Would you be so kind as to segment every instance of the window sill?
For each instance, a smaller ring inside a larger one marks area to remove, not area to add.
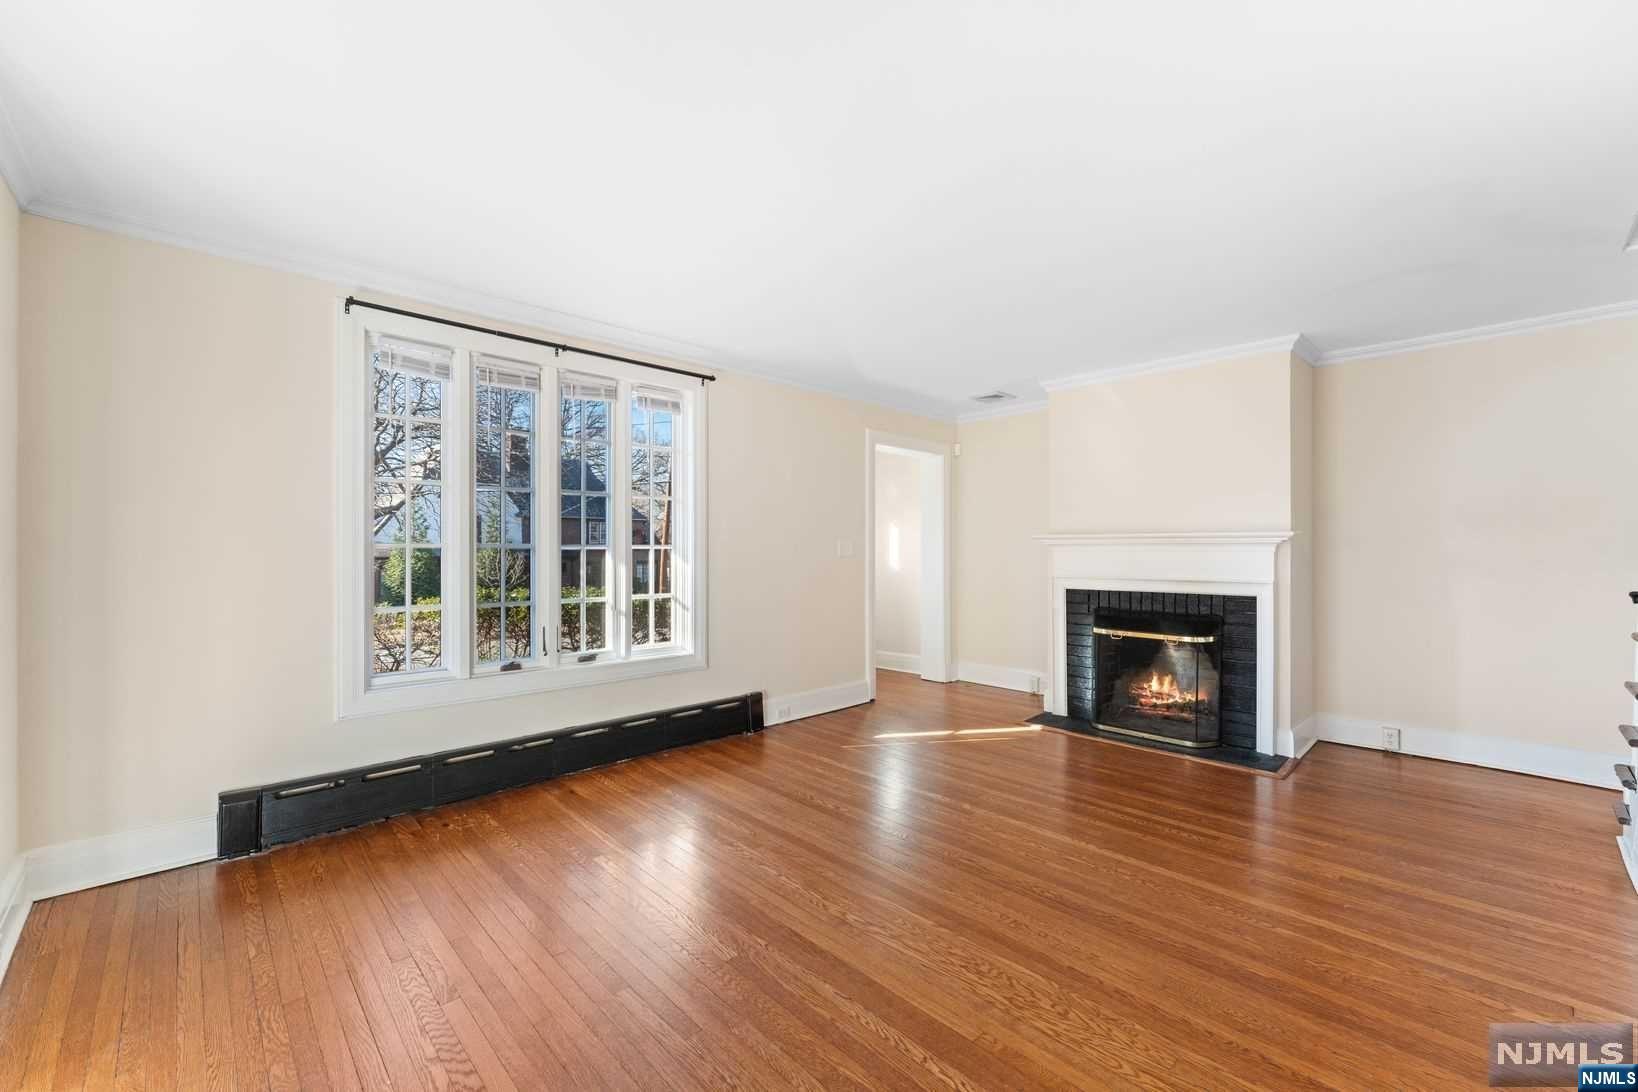
[[[443,672],[377,684],[359,693],[339,695],[337,719],[348,719],[512,697],[564,689],[620,682],[703,669],[709,665],[704,654],[680,650],[663,653],[651,653],[620,661],[527,668],[518,671],[489,673],[458,679]]]

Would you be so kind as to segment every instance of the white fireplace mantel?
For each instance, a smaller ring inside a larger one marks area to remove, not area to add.
[[[1267,754],[1292,753],[1292,728],[1276,723],[1276,631],[1277,558],[1279,547],[1293,537],[1291,531],[1253,531],[1245,532],[1171,532],[1095,534],[1051,534],[1035,536],[1048,550],[1048,581],[1052,683],[1047,705],[1051,712],[1067,716],[1066,593],[1070,590],[1142,591],[1255,596],[1257,605],[1257,749]]]

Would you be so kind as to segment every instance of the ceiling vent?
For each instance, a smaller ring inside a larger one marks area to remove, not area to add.
[[[994,404],[1014,399],[1016,395],[1003,391],[995,391],[985,394],[971,396],[971,400],[983,404]]]

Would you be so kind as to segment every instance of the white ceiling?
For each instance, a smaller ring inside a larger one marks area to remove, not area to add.
[[[542,322],[555,329],[947,416],[975,408],[966,397],[999,387],[1038,398],[1037,381],[1301,332],[1324,352],[1638,299],[1638,256],[1622,250],[1638,209],[1638,5],[1629,0],[1426,0],[1115,3],[839,0],[803,5],[750,0],[412,3],[360,0],[249,5],[209,0],[11,0],[0,19],[0,95],[11,129],[0,163],[31,211],[153,235]]]

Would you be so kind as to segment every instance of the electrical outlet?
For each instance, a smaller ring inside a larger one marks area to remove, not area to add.
[[[781,722],[789,720],[791,715],[791,706],[778,706],[775,711],[775,720]]]
[[[1386,751],[1397,752],[1401,750],[1401,731],[1398,727],[1382,726],[1382,749]]]
[[[1030,694],[1040,695],[1042,691],[1042,678],[1038,675],[1030,675]]]
[[[852,539],[838,539],[836,542],[836,556],[839,558],[850,558],[854,556],[854,545]]]

